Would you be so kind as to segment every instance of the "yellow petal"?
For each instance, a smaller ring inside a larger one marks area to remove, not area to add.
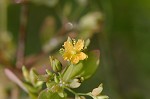
[[[82,50],[84,46],[84,40],[79,39],[75,45],[74,48],[78,51]]]
[[[79,58],[75,56],[74,55],[71,59],[71,61],[73,64],[77,64],[79,62]]]
[[[70,41],[66,41],[65,43],[64,41],[64,47],[66,51],[68,51],[73,50],[73,46],[71,42]]]
[[[78,56],[79,60],[83,60],[88,57],[87,56],[85,53],[81,52],[75,56]]]

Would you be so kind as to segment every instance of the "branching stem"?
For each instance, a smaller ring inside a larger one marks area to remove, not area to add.
[[[76,96],[88,96],[92,97],[90,94],[86,93],[77,93],[69,88],[67,87],[64,88]]]

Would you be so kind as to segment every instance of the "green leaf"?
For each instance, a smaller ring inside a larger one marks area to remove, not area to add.
[[[23,82],[23,84],[29,92],[30,93],[38,93],[42,86],[40,87],[35,87],[37,88],[33,87],[30,83],[27,83]]]
[[[63,90],[59,92],[58,91],[58,95],[63,98],[67,95],[66,94]]]
[[[53,81],[54,82],[50,82],[46,83],[46,85],[48,89],[52,88],[56,83]]]
[[[45,82],[48,82],[50,80],[50,76],[47,74],[43,75],[39,75],[37,76],[37,80]]]
[[[38,95],[37,93],[29,93],[29,97],[31,98],[28,99],[37,99]]]
[[[63,97],[63,98],[58,95],[58,93],[54,93],[46,90],[44,90],[39,94],[38,99],[66,99],[66,97]]]
[[[54,92],[58,92],[62,91],[62,87],[58,86],[60,85],[55,82],[48,82],[50,83],[46,83],[46,85],[49,91]]]
[[[87,78],[91,77],[98,67],[99,63],[99,58],[100,54],[99,50],[97,50],[90,52],[88,55],[88,59],[85,60],[81,62],[76,65],[70,65],[66,71],[63,76],[63,80],[68,81],[66,80],[72,79],[76,77],[84,77],[84,79],[89,79]]]
[[[97,69],[99,65],[100,61],[99,59],[100,55],[100,51],[99,50],[96,50],[92,51],[92,52],[88,54],[88,59],[84,61],[83,60],[83,64],[84,68],[82,68],[82,73],[80,73],[81,76],[85,78],[83,79],[87,79],[93,75]]]
[[[65,72],[63,76],[63,80],[68,81],[66,80],[72,79],[76,76],[77,76],[83,71],[81,71],[83,67],[83,63],[79,63],[76,65],[70,65]]]

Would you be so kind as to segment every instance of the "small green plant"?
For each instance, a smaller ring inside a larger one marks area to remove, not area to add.
[[[22,70],[23,72],[24,80],[23,84],[24,88],[29,95],[31,99],[67,99],[68,97],[68,92],[72,93],[74,95],[75,99],[85,99],[85,96],[88,96],[93,98],[94,99],[108,99],[108,96],[102,95],[101,93],[103,89],[103,87],[101,83],[96,89],[95,87],[92,91],[85,93],[80,93],[76,92],[72,89],[77,88],[85,81],[83,80],[85,80],[91,77],[96,70],[99,64],[99,51],[97,50],[89,52],[86,51],[87,48],[90,42],[90,40],[89,39],[85,41],[80,39],[78,40],[73,39],[69,37],[68,37],[67,41],[63,43],[63,48],[59,49],[61,50],[59,51],[63,58],[66,63],[66,64],[64,67],[62,64],[58,59],[53,56],[51,56],[49,57],[50,61],[51,70],[46,69],[46,74],[41,75],[36,72],[33,68],[29,71],[23,66]],[[44,84],[46,84],[46,88],[42,90],[43,83]]]
[[[46,83],[46,89],[42,91],[38,97],[40,99],[50,99],[55,97],[55,99],[66,99],[67,97],[67,95],[66,90],[67,90],[73,94],[75,95],[75,99],[82,99],[86,98],[83,96],[89,96],[93,98],[94,99],[106,99],[109,97],[101,95],[101,93],[103,88],[101,83],[97,88],[93,89],[93,91],[86,93],[78,93],[72,90],[72,89],[77,88],[87,79],[92,76],[93,72],[94,73],[98,66],[99,62],[99,55],[95,56],[98,52],[98,50],[96,54],[93,53],[95,52],[91,52],[87,54],[84,53],[84,52],[89,44],[90,41],[88,40],[85,41],[80,39],[77,42],[75,39],[71,39],[69,36],[68,39],[66,42],[64,42],[63,48],[60,49],[60,52],[63,58],[63,59],[67,61],[67,67],[66,65],[63,69],[61,62],[52,56],[50,56],[50,60],[51,66],[53,71],[47,70],[45,75],[38,75],[38,80],[42,81]]]

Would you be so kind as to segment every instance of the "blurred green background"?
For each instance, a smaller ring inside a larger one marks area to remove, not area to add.
[[[60,49],[61,45],[55,46],[51,45],[46,47],[49,41],[56,42],[52,39],[57,38],[56,40],[61,44],[64,39],[69,35],[74,37],[85,38],[91,38],[91,43],[88,50],[96,49],[100,49],[101,53],[101,60],[100,67],[92,78],[88,80],[77,90],[85,92],[92,90],[95,87],[99,85],[99,83],[103,83],[104,87],[104,94],[108,95],[112,99],[149,99],[150,95],[150,65],[150,22],[150,1],[146,0],[0,0],[0,79],[0,99],[14,99],[12,94],[16,91],[12,91],[13,87],[17,90],[15,84],[8,82],[8,80],[5,76],[3,70],[7,67],[11,68],[15,67],[15,63],[17,59],[16,53],[18,45],[20,32],[26,33],[25,37],[26,41],[25,46],[25,51],[24,55],[29,56],[37,54],[42,52],[46,53],[45,57],[52,53],[55,53],[56,49]],[[23,91],[21,96],[26,96]],[[98,21],[98,23],[93,23],[97,17],[96,22]],[[89,15],[87,19],[82,18]],[[21,30],[21,24],[24,27]],[[27,13],[24,11],[26,9]],[[84,21],[83,23],[80,21]]]

